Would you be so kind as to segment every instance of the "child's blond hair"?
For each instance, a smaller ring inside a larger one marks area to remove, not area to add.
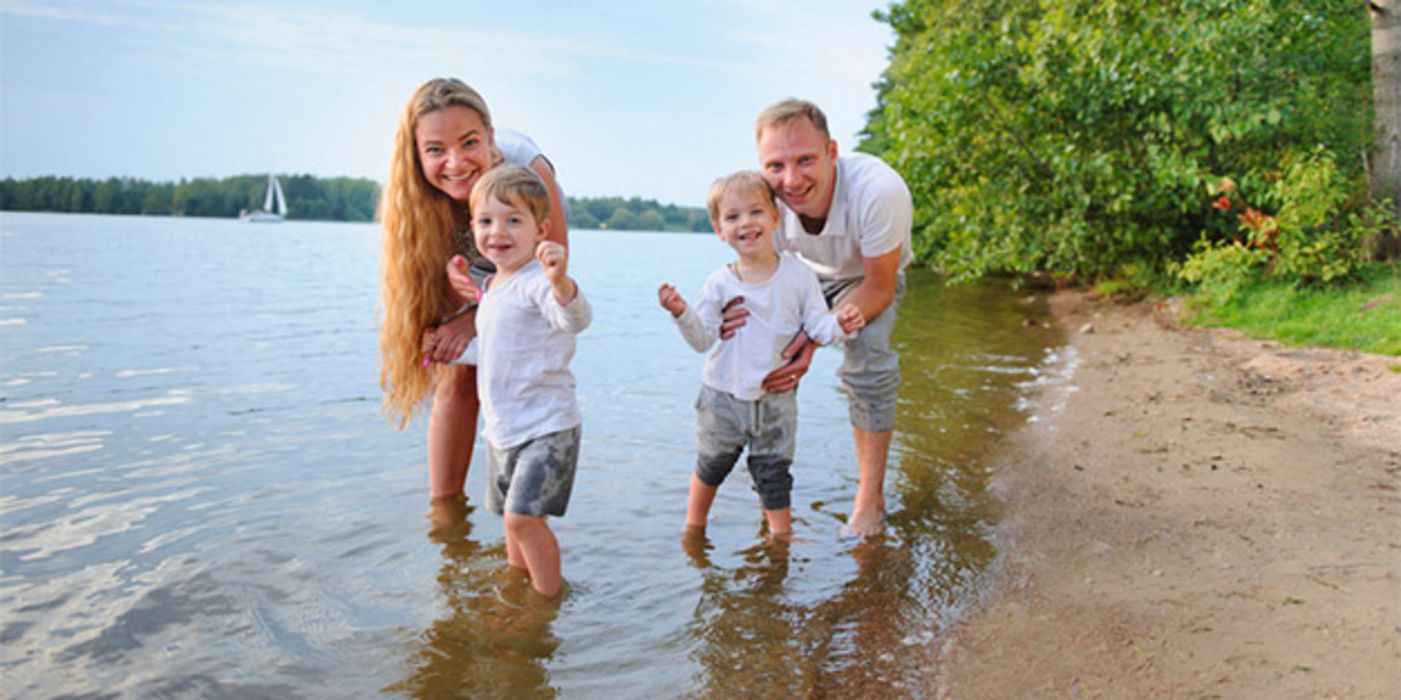
[[[777,210],[774,191],[771,186],[758,171],[746,170],[729,174],[716,179],[712,184],[707,195],[707,206],[712,225],[718,224],[720,203],[726,195],[737,192],[758,192],[771,208]]]
[[[514,164],[502,164],[490,170],[475,183],[470,195],[470,205],[472,210],[477,211],[480,204],[489,197],[501,202],[521,206],[531,212],[538,226],[542,224],[549,218],[551,207],[548,189],[538,175],[526,167]]]
[[[767,107],[756,117],[756,141],[763,137],[764,130],[781,128],[805,117],[823,134],[825,139],[831,139],[825,114],[814,104],[808,101],[795,98],[786,98]]]

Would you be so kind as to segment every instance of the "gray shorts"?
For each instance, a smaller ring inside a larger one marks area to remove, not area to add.
[[[506,449],[500,449],[487,442],[488,469],[486,502],[489,509],[500,516],[508,513],[530,516],[563,516],[568,505],[577,467],[581,430],[579,425],[569,429],[549,434]]]
[[[898,389],[901,380],[897,355],[891,346],[890,338],[894,327],[899,306],[906,288],[905,277],[901,272],[897,278],[896,292],[891,304],[878,316],[869,320],[853,339],[842,344],[844,359],[837,373],[849,402],[849,419],[854,427],[871,432],[886,432],[893,429]],[[839,280],[821,280],[823,292],[829,306],[833,306],[860,283],[863,278]]]
[[[728,393],[702,385],[696,402],[698,457],[695,473],[701,482],[717,488],[734,467],[743,449],[748,446],[748,466],[754,489],[760,496],[764,510],[775,510],[790,507],[792,482],[790,470],[794,455],[797,420],[796,391],[778,394],[768,393],[753,401],[741,400]]]

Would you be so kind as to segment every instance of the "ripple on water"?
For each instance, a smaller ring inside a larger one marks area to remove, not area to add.
[[[397,434],[377,414],[375,309],[376,229],[293,223],[276,231],[134,217],[54,219],[54,231],[6,243],[0,294],[45,290],[0,315],[32,320],[4,331],[21,352],[0,376],[4,527],[0,542],[0,666],[14,695],[223,696],[254,697],[491,694],[608,696],[917,696],[931,644],[981,594],[996,518],[986,490],[988,456],[1027,413],[1016,399],[1046,391],[1044,349],[1060,344],[1051,332],[1022,322],[1041,311],[1001,287],[949,288],[913,269],[896,337],[905,373],[887,487],[889,536],[870,542],[837,539],[856,486],[855,457],[835,373],[839,353],[821,350],[802,388],[794,505],[795,541],[786,547],[764,544],[762,518],[742,463],[718,494],[706,540],[698,548],[682,542],[687,486],[694,460],[693,405],[703,357],[686,348],[653,300],[661,278],[692,290],[728,253],[710,237],[631,235],[628,246],[591,231],[576,236],[578,272],[599,313],[580,343],[575,365],[585,420],[580,476],[568,517],[554,521],[571,590],[558,606],[544,605],[506,568],[500,519],[473,505],[424,517],[424,418]],[[121,235],[64,235],[68,221],[100,221]],[[151,271],[188,295],[183,305],[162,304]],[[485,461],[479,449],[467,486],[474,504],[484,489]],[[103,296],[111,314],[63,305]],[[93,323],[52,325],[35,320],[93,316]],[[640,250],[647,265],[617,264],[627,250]],[[75,372],[65,353],[83,353],[84,367]],[[65,260],[64,271],[46,278],[50,260]],[[92,279],[103,279],[105,296],[83,288]],[[653,281],[620,274],[635,267]]]
[[[5,410],[0,410],[0,424],[18,424],[101,414],[132,413],[157,406],[178,406],[190,403],[189,397],[176,395],[113,402],[64,405],[59,401],[50,399],[24,403],[10,403]],[[39,410],[23,410],[33,408]]]
[[[0,467],[9,467],[25,462],[39,462],[60,458],[65,458],[102,449],[104,443],[102,439],[112,434],[109,430],[80,430],[63,433],[44,433],[19,436],[12,442],[0,444]]]

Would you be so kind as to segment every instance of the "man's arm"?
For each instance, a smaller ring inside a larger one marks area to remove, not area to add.
[[[889,252],[875,257],[863,257],[862,261],[865,275],[864,279],[841,301],[855,304],[867,320],[873,319],[889,307],[894,300],[900,267],[902,252],[898,246]]]
[[[891,305],[894,299],[900,269],[901,249],[897,248],[889,252],[875,257],[862,257],[865,278],[841,302],[851,303],[858,307],[867,321],[872,320]],[[771,372],[762,380],[765,390],[777,393],[792,390],[808,369],[817,344],[809,339],[806,333],[800,332],[784,350],[781,356],[791,361]]]

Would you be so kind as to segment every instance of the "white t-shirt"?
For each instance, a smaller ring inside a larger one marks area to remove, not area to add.
[[[501,153],[505,162],[521,165],[530,168],[536,158],[544,155],[542,151],[531,138],[515,130],[503,127],[495,127],[494,132],[494,139],[496,147]],[[565,219],[567,222],[568,210],[567,200],[556,172],[555,180],[556,188],[560,202],[566,207]],[[553,163],[550,168],[553,172]]]
[[[792,252],[824,279],[849,279],[865,276],[862,257],[876,257],[897,249],[901,249],[900,270],[912,261],[911,233],[913,218],[912,196],[902,177],[880,159],[864,153],[853,153],[838,157],[833,198],[823,230],[816,235],[805,232],[796,213],[780,203],[781,222],[775,245],[778,250]]]
[[[763,396],[762,380],[771,371],[784,363],[780,354],[801,328],[819,344],[831,344],[848,338],[826,305],[818,279],[810,269],[789,255],[783,254],[775,271],[766,281],[752,284],[742,281],[727,265],[716,270],[705,281],[698,297],[676,321],[685,340],[698,352],[704,352],[718,341],[724,303],[737,296],[744,296],[744,307],[750,314],[734,336],[722,342],[708,355],[701,380],[711,388],[729,393],[742,400],[755,400]]]
[[[593,312],[581,289],[568,305],[560,306],[539,262],[533,260],[505,281],[492,281],[482,299],[476,318],[479,352],[477,383],[486,440],[499,449],[508,449],[532,439],[580,425],[582,418],[575,397],[575,381],[568,365],[575,352],[575,335],[588,326]]]

